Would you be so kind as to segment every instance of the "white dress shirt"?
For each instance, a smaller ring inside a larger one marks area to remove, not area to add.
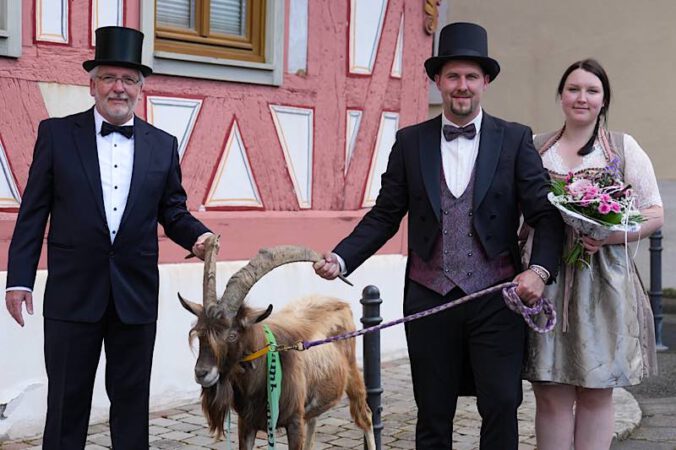
[[[118,133],[111,133],[103,138],[100,132],[104,119],[94,107],[95,126],[97,149],[105,214],[110,235],[111,243],[114,242],[126,204],[129,192],[133,167],[134,145],[134,137],[128,139]],[[22,286],[6,287],[6,291],[17,290],[32,292],[30,288]],[[133,125],[133,118],[123,125]]]
[[[100,132],[104,119],[94,107],[97,149],[105,214],[110,235],[111,244],[115,239],[126,204],[129,192],[133,168],[134,152],[134,137],[129,139],[118,133],[111,133],[104,137]],[[123,125],[133,125],[133,117]]]
[[[442,164],[446,183],[451,193],[458,199],[464,193],[470,181],[479,149],[480,135],[483,113],[480,108],[478,115],[470,123],[474,124],[477,132],[473,139],[469,139],[463,136],[460,136],[452,141],[446,141],[443,134],[443,125],[459,126],[450,121],[442,114],[441,148]]]
[[[483,112],[481,108],[478,115],[469,123],[473,123],[477,130],[475,137],[471,139],[461,136],[450,142],[446,140],[443,134],[443,125],[459,126],[450,121],[442,114],[441,149],[442,163],[445,179],[450,192],[458,199],[466,189],[470,181],[474,166],[478,153]],[[336,255],[342,274],[346,274],[346,266],[344,261],[341,256],[334,253]]]

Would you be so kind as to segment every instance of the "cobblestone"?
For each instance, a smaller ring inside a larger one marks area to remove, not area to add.
[[[414,449],[416,410],[410,383],[410,370],[406,358],[383,364],[383,411],[382,418],[384,426],[382,437],[383,449]],[[152,413],[150,420],[150,438],[152,450],[167,449],[194,450],[203,449],[226,449],[225,441],[215,442],[209,435],[200,405],[195,403]],[[315,449],[335,450],[340,449],[362,449],[363,439],[361,432],[351,421],[346,398],[339,405],[319,418],[318,423]],[[458,403],[454,426],[454,450],[478,450],[480,421],[474,398],[460,398]],[[614,399],[616,414],[616,436],[621,437],[629,435],[641,420],[641,411],[631,394],[622,389],[616,389]],[[520,450],[535,450],[534,423],[534,400],[529,383],[524,382],[524,400],[519,412]],[[110,449],[110,437],[107,422],[90,426],[86,450]],[[0,450],[28,450],[40,444],[40,437],[20,441],[0,443]],[[281,430],[277,433],[278,450],[288,450],[285,432]],[[261,431],[257,436],[255,449],[267,449],[266,436]],[[236,448],[236,417],[232,417],[231,448]],[[656,402],[651,405],[651,411],[658,411],[667,406],[665,402]],[[664,432],[666,439],[674,434],[668,427]]]

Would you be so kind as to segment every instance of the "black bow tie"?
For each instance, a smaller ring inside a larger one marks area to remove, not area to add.
[[[476,135],[476,128],[473,122],[468,125],[463,127],[456,127],[452,125],[447,124],[443,126],[443,134],[447,142],[448,141],[452,141],[459,137],[459,136],[463,136],[468,139],[473,139]]]
[[[133,136],[134,129],[132,125],[122,126],[116,126],[104,121],[101,128],[101,135],[106,136],[112,133],[116,132],[120,134],[129,139]]]

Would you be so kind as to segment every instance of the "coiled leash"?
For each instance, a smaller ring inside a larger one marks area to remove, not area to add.
[[[506,282],[488,288],[427,310],[374,326],[314,341],[299,341],[294,344],[289,345],[269,344],[256,352],[245,357],[242,362],[251,361],[265,355],[270,352],[277,352],[293,350],[302,351],[320,345],[352,338],[400,324],[426,317],[486,295],[502,290],[503,299],[510,310],[522,315],[528,326],[538,333],[546,333],[552,330],[556,323],[556,311],[549,299],[542,297],[531,307],[525,306],[516,293],[517,284],[512,282]],[[542,313],[547,319],[545,325],[541,326],[534,322],[534,317]]]
[[[522,315],[528,326],[538,333],[546,333],[552,330],[556,323],[556,312],[550,300],[543,298],[538,299],[533,307],[525,306],[516,293],[516,283],[508,282],[488,288],[436,307],[392,321],[352,332],[334,336],[324,339],[312,341],[299,341],[291,345],[278,345],[272,332],[265,324],[264,329],[267,343],[265,347],[243,358],[242,362],[252,361],[261,357],[267,355],[268,421],[268,450],[273,450],[275,446],[275,432],[279,408],[279,399],[281,388],[282,369],[279,358],[279,352],[293,350],[302,351],[317,346],[329,343],[352,338],[403,323],[429,316],[502,289],[503,299],[511,311]],[[544,326],[538,326],[532,318],[542,313],[547,319]],[[230,417],[228,413],[226,433],[227,448],[230,449]]]

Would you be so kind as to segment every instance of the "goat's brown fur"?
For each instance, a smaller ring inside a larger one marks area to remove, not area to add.
[[[223,423],[229,409],[234,408],[239,417],[239,429],[240,449],[248,449],[256,430],[267,430],[266,404],[267,394],[265,357],[246,363],[240,362],[243,357],[265,346],[265,339],[261,324],[256,321],[262,312],[243,305],[232,323],[216,308],[210,305],[198,311],[198,322],[189,334],[200,339],[200,356],[196,368],[196,375],[204,353],[210,353],[217,363],[220,376],[216,384],[202,389],[202,407],[211,432],[219,439],[224,435]],[[306,421],[311,421],[338,403],[345,391],[349,398],[351,414],[357,425],[367,433],[372,433],[371,412],[366,402],[366,391],[360,373],[356,365],[355,342],[351,339],[314,347],[303,352],[289,351],[280,353],[283,373],[278,425],[287,429],[290,450],[300,450],[304,448]],[[312,296],[294,302],[269,318],[266,323],[275,335],[278,344],[290,344],[300,341],[308,341],[353,331],[355,327],[350,306],[346,303],[330,297]]]

